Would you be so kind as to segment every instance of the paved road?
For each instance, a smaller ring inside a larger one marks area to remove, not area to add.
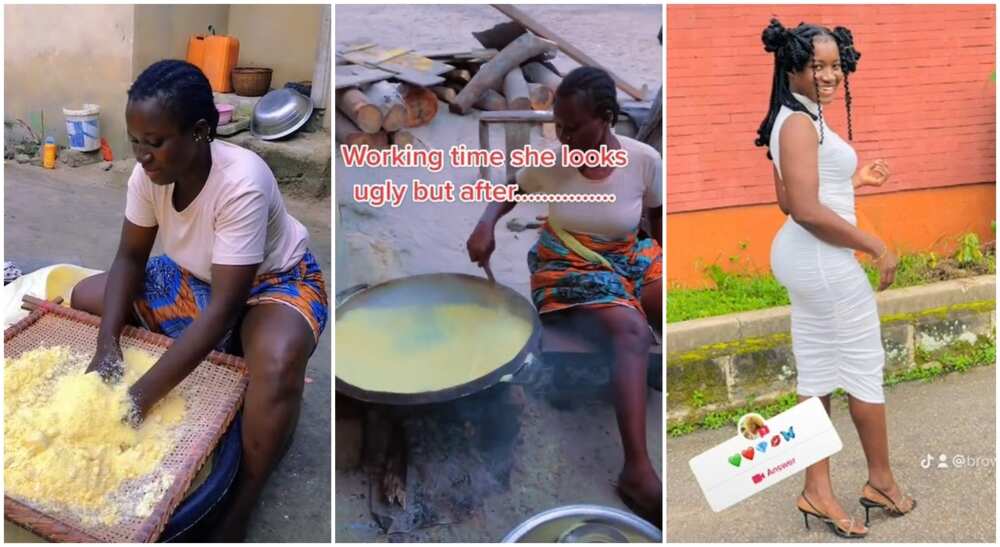
[[[8,163],[4,170],[4,245],[5,259],[17,262],[26,272],[48,264],[66,262],[104,270],[109,266],[117,247],[123,214],[125,194],[121,176],[101,171],[98,165],[75,169],[63,168],[51,171]],[[251,525],[248,540],[258,542],[326,542],[331,540],[330,471],[331,425],[331,335],[328,327],[306,369],[311,382],[306,386],[301,418],[293,445],[268,484]],[[310,230],[313,251],[325,272],[331,272],[330,225],[329,201],[306,203],[287,200],[288,207]]]
[[[914,382],[897,385],[887,391],[892,463],[900,483],[920,502],[914,513],[902,518],[889,518],[873,511],[869,542],[994,542],[996,537],[996,480],[995,469],[996,443],[996,368],[991,366],[945,376],[928,383]],[[806,531],[794,503],[802,487],[801,476],[789,479],[718,514],[711,511],[691,473],[687,460],[734,434],[734,429],[696,433],[667,441],[667,541],[676,542],[829,542],[839,540],[825,526]],[[833,421],[844,443],[844,449],[832,458],[833,481],[842,504],[854,515],[863,519],[864,512],[856,500],[866,479],[864,456],[844,401],[834,404]],[[928,455],[947,455],[949,469],[923,468],[919,462]],[[953,462],[956,456],[978,459],[981,466],[957,468]]]

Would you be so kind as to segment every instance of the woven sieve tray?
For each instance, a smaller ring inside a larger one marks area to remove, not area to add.
[[[157,480],[165,474],[175,475],[172,484],[147,517],[127,515],[113,526],[85,522],[85,518],[69,509],[45,509],[25,500],[4,495],[4,514],[6,518],[51,541],[74,542],[153,542],[159,537],[172,513],[183,499],[188,488],[240,408],[248,380],[246,368],[243,359],[230,355],[213,352],[174,389],[181,391],[186,401],[187,411],[185,419],[175,432],[175,444],[155,471],[143,479],[144,483]],[[69,346],[73,352],[93,353],[101,318],[28,296],[24,298],[23,307],[32,311],[29,316],[5,330],[5,358],[16,358],[26,351],[45,346]],[[174,340],[146,330],[127,326],[121,336],[122,349],[135,347],[157,355],[161,355]],[[125,484],[118,492],[138,487],[133,484]]]

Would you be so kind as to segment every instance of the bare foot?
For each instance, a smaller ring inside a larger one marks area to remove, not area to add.
[[[855,519],[846,512],[831,492],[827,493],[803,492],[797,500],[797,508],[818,517],[831,520],[838,529],[853,536],[862,536],[867,534],[868,530],[859,519]]]
[[[634,467],[626,467],[620,474],[617,489],[619,495],[628,507],[638,515],[658,527],[662,529],[662,484],[653,467],[638,468]]]

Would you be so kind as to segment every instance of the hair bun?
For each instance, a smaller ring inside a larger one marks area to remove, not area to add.
[[[769,24],[762,33],[762,40],[765,51],[772,53],[776,52],[782,48],[788,43],[789,37],[789,31],[782,25],[778,19],[772,18]]]
[[[852,32],[848,28],[839,26],[834,28],[832,32],[837,42],[840,53],[843,70],[848,73],[855,71],[861,55],[854,47],[853,36]]]

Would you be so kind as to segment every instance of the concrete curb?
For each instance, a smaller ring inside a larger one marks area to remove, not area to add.
[[[668,355],[682,354],[706,346],[747,338],[755,338],[788,332],[790,328],[790,306],[778,307],[674,323],[668,326],[666,344]],[[927,285],[889,290],[876,294],[880,316],[885,320],[901,314],[919,313],[927,310],[996,299],[996,277],[992,275],[979,276],[935,283]]]

